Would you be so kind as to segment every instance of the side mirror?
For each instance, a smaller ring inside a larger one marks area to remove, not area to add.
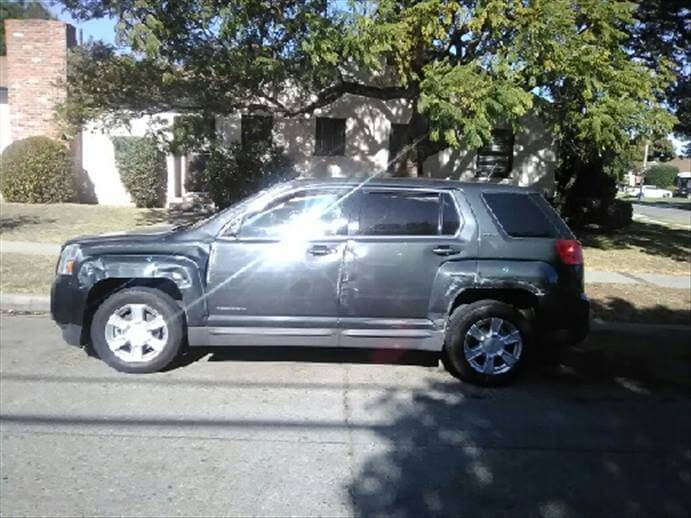
[[[234,221],[227,227],[223,233],[223,237],[238,237],[239,233],[243,219],[244,218],[239,218]]]

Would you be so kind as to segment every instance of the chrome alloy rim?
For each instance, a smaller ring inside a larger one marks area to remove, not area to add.
[[[523,347],[521,335],[516,326],[507,320],[501,318],[493,317],[480,320],[472,325],[467,331],[464,342],[464,355],[471,367],[477,372],[488,375],[497,375],[510,371],[520,359]]]
[[[145,304],[127,304],[114,311],[109,317],[105,327],[105,336],[108,347],[120,360],[129,363],[136,363],[147,362],[155,358],[163,351],[168,339],[168,327],[164,319],[156,310]]]

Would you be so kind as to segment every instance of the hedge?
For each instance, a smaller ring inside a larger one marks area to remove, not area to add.
[[[646,173],[644,178],[645,184],[654,185],[661,188],[666,188],[673,187],[675,184],[677,176],[679,173],[679,169],[675,166],[664,164],[660,164],[651,166]]]
[[[165,203],[165,196],[167,188],[167,171],[165,154],[158,148],[154,139],[149,137],[131,137],[116,137],[112,139],[114,145],[116,162],[123,184],[131,196],[136,206],[149,208],[154,207],[162,207]]]
[[[275,183],[294,177],[295,173],[291,162],[281,147],[268,144],[258,143],[244,148],[237,142],[227,147],[218,146],[213,148],[204,161],[204,168],[195,184],[196,190],[207,191],[217,207],[221,208],[225,207]]]

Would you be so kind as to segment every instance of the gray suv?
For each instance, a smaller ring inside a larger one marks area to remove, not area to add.
[[[136,373],[155,372],[168,366],[188,346],[297,346],[415,349],[440,352],[447,370],[461,379],[480,384],[495,384],[507,381],[520,371],[531,348],[554,348],[583,340],[589,329],[589,303],[583,289],[582,249],[567,226],[538,193],[514,187],[424,179],[316,180],[295,180],[267,189],[199,223],[162,232],[83,237],[68,241],[63,247],[52,292],[51,311],[69,344],[92,345],[98,356],[117,370]]]

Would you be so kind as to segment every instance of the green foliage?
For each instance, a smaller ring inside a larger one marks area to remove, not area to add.
[[[75,189],[72,174],[69,150],[62,144],[42,136],[37,136],[15,141],[5,149],[0,157],[0,189],[6,201],[12,202],[35,203],[57,203],[71,201],[75,198]]]
[[[4,19],[52,19],[54,18],[48,10],[44,7],[40,1],[32,0],[27,1],[23,0],[0,1],[0,55],[6,55],[6,49]]]
[[[172,152],[176,154],[186,154],[191,152],[205,150],[211,145],[215,136],[215,118],[198,114],[188,114],[186,115],[179,115],[175,117],[172,127],[172,136],[169,146]]]
[[[664,164],[658,164],[650,167],[645,174],[644,179],[645,184],[652,185],[662,188],[669,188],[674,186],[676,181],[677,176],[679,173],[679,169],[675,166]]]
[[[615,199],[617,189],[615,177],[600,171],[589,174],[582,174],[577,177],[567,196],[562,195],[558,200],[557,207],[572,228],[579,228],[590,225],[597,225],[606,229],[612,229],[623,228],[632,221],[632,208],[631,203]]]
[[[664,63],[672,69],[676,78],[668,84],[664,95],[666,104],[672,108],[678,120],[674,130],[678,134],[691,139],[691,69],[689,65],[689,0],[637,0],[635,16],[637,23],[628,28],[627,46],[636,57],[651,67],[656,67]]]
[[[71,110],[78,120],[125,109],[135,115],[147,110],[180,109],[222,114],[242,110],[258,109],[279,115],[296,116],[330,104],[347,93],[385,100],[404,99],[414,108],[409,124],[411,141],[419,144],[412,155],[419,165],[441,146],[479,145],[489,140],[493,127],[519,126],[527,112],[537,112],[550,126],[559,148],[559,189],[567,192],[575,177],[597,165],[597,172],[603,171],[604,155],[617,155],[630,148],[632,141],[666,135],[676,121],[663,102],[678,71],[671,58],[645,59],[646,48],[632,45],[631,36],[642,27],[635,17],[641,11],[633,2],[604,0],[559,0],[524,2],[500,0],[386,0],[372,1],[276,0],[268,3],[245,0],[215,4],[200,0],[178,2],[175,9],[163,9],[157,0],[122,0],[114,3],[91,0],[62,0],[73,15],[83,20],[107,15],[118,18],[118,41],[131,47],[129,53],[93,46],[77,53],[70,78]],[[656,15],[646,11],[646,24],[655,26]]]
[[[115,137],[112,139],[115,150],[115,158],[123,184],[130,194],[136,206],[149,208],[154,207],[162,207],[165,202],[165,196],[167,185],[167,173],[165,155],[157,146],[156,141],[150,137]]]
[[[674,146],[670,139],[665,138],[654,140],[649,147],[649,160],[659,161],[663,162],[671,160],[675,157],[675,151]],[[644,153],[641,151],[640,157]],[[643,145],[640,146],[641,150]]]
[[[295,176],[292,165],[280,147],[258,143],[248,148],[243,148],[238,144],[234,144],[227,148],[219,146],[212,148],[198,182],[195,186],[196,190],[205,190],[219,208],[223,208],[252,194],[263,188]]]

